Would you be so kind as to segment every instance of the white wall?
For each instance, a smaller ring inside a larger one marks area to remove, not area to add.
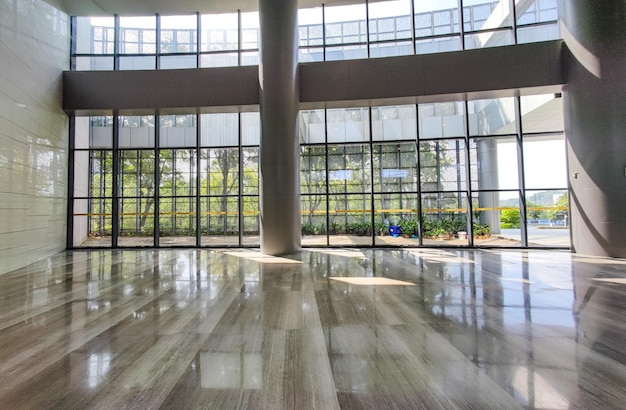
[[[66,234],[68,131],[68,119],[61,109],[62,95],[62,71],[68,69],[69,59],[69,17],[40,0],[2,0],[0,4],[0,275],[64,249]]]

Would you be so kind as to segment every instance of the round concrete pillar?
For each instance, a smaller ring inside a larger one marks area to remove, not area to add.
[[[572,245],[576,253],[600,256],[626,257],[626,77],[624,69],[626,62],[626,2],[622,0],[560,0],[561,32],[566,44],[567,85],[564,90],[564,111],[569,173]]]
[[[299,145],[297,130],[299,100],[297,74],[298,34],[297,18],[298,2],[293,0],[259,0],[260,36],[260,62],[259,66],[261,131],[260,154],[260,214],[261,252],[270,255],[290,254],[299,251],[301,246],[299,171]]]

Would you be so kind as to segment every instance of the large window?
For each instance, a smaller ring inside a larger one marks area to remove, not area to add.
[[[73,157],[74,171],[72,245],[76,247],[228,246],[259,245],[258,202],[258,171],[259,113],[232,114],[86,117],[76,117]]]
[[[302,111],[300,115],[302,219],[303,245],[363,246],[367,245],[390,246],[569,247],[566,173],[561,100],[552,94],[528,97],[419,104],[415,106],[402,106]]]
[[[557,0],[534,0],[524,1],[502,0],[388,0],[337,6],[322,5],[314,8],[299,9],[299,62],[387,57],[391,56],[434,53],[559,39]],[[235,12],[235,13],[169,16],[110,17],[106,18],[74,17],[72,21],[72,70],[105,70],[162,69],[254,65],[259,63],[259,12]]]

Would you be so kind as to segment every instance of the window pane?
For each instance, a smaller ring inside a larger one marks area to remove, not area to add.
[[[407,55],[413,55],[413,44],[409,41],[402,42],[388,42],[370,45],[370,58],[378,58],[394,56]]]
[[[325,18],[326,44],[364,43],[367,41],[366,12],[365,2],[364,3],[344,6],[333,6],[325,8]]]
[[[176,55],[174,56],[162,56],[161,55],[159,69],[176,69],[197,68],[197,59],[196,55]]]
[[[528,246],[534,246],[559,247],[570,247],[569,206],[569,197],[566,189],[556,190],[526,191],[527,218],[528,222]]]
[[[299,130],[299,139],[301,143],[309,144],[310,143],[325,143],[325,110],[308,110],[306,111],[300,111]]]
[[[421,191],[425,192],[448,191],[461,191],[466,189],[466,175],[465,142],[462,140],[440,140],[442,141],[422,142],[419,143],[420,151]]]
[[[559,27],[557,23],[553,24],[534,26],[526,26],[518,28],[517,33],[517,40],[519,44],[537,42],[560,39],[560,34]]]
[[[542,136],[524,137],[523,147],[524,159],[525,185],[527,189],[567,188],[566,149],[563,135],[549,136]]]
[[[557,0],[533,0],[531,1],[519,2],[516,6],[517,25],[521,25],[530,24],[558,20]]]
[[[113,202],[111,198],[93,198],[91,199],[82,199],[74,201],[74,245],[85,247],[112,247],[112,204]]]
[[[155,56],[134,56],[130,57],[126,56],[120,56],[119,59],[119,70],[152,70],[156,69],[156,60]]]
[[[119,119],[119,148],[154,147],[155,143],[155,137],[154,116],[121,116]]]
[[[119,189],[121,197],[153,197],[155,192],[156,183],[155,182],[155,155],[153,150],[124,150],[119,153],[120,172],[119,185]]]
[[[200,116],[201,126],[201,145],[214,147],[223,146],[237,146],[239,143],[239,133],[238,114],[234,113],[219,113],[215,114],[203,114]]]
[[[175,246],[196,246],[196,241],[195,235],[196,229],[196,199],[192,197],[165,197],[159,199],[159,245],[164,247]]]
[[[515,189],[519,188],[518,157],[518,146],[516,137],[506,138],[479,138],[470,140],[470,156],[472,176],[472,190],[488,190]]]
[[[411,7],[410,0],[396,0],[392,1],[374,2],[368,4],[370,42],[400,39],[411,39]]]
[[[119,215],[120,233],[118,239],[118,246],[129,247],[154,246],[154,206],[155,202],[153,197],[148,198],[121,198],[119,201]]]
[[[201,36],[201,51],[213,51],[238,50],[238,18],[237,13],[229,13],[227,14],[213,14],[201,16],[201,25],[202,29]]]
[[[328,231],[330,236],[329,241],[331,245],[340,246],[345,245],[372,246],[371,203],[371,195],[365,195],[353,194],[351,195],[329,195],[329,224]]]
[[[217,67],[238,66],[238,53],[234,52],[235,53],[221,53],[213,54],[201,55],[201,67]]]
[[[468,101],[468,111],[469,133],[472,136],[476,135],[480,136],[510,134],[516,134],[516,124],[515,103],[513,98],[501,98],[499,99],[493,99]]]
[[[299,46],[323,45],[323,11],[321,7],[305,9],[298,9],[299,42]]]
[[[200,203],[201,208],[200,212],[201,224],[201,246],[232,245],[239,245],[239,200],[237,196],[227,196],[225,197],[206,197],[201,198]]]
[[[258,49],[259,39],[259,16],[258,12],[250,12],[246,13],[241,13],[241,25],[242,37],[241,41],[243,50]]]
[[[119,54],[156,54],[156,16],[149,17],[120,17],[119,42]]]
[[[161,196],[189,196],[196,195],[197,191],[196,187],[197,173],[196,175],[197,158],[195,150],[187,150],[182,149],[178,150],[161,150],[159,153],[159,174],[160,172],[159,192]]]
[[[260,241],[259,202],[259,196],[245,196],[243,199],[244,208],[243,221],[243,239],[242,244],[247,245],[259,245]]]
[[[197,15],[187,15],[185,16],[160,16],[160,53],[188,53],[197,51]]]
[[[90,117],[89,140],[89,147],[94,148],[111,148],[113,145],[113,117]],[[85,135],[84,133],[85,129],[81,126],[79,139],[84,142]],[[78,133],[78,126],[77,131]]]
[[[365,145],[347,145],[343,146],[328,146],[328,184],[330,193],[359,193],[370,192],[371,181],[370,180],[370,157],[369,146]]]
[[[424,244],[433,246],[466,246],[468,242],[467,234],[468,230],[468,220],[467,216],[468,212],[466,194],[462,192],[450,192],[448,193],[437,193],[427,194],[422,196],[422,220],[421,231]]]
[[[327,217],[326,196],[322,194],[318,195],[302,195],[301,200],[301,218],[302,244],[306,246],[323,246],[327,245]]]
[[[318,195],[326,193],[326,148],[323,146],[301,146],[300,167],[300,185],[302,194],[313,194]]]
[[[439,37],[431,39],[422,39],[416,41],[416,54],[426,54],[444,52],[452,51],[456,51],[461,49],[461,45],[460,36],[456,36],[448,37]]]
[[[243,195],[259,195],[259,147],[254,148],[246,148],[242,149],[243,159]]]
[[[76,17],[76,37],[72,39],[76,48],[76,53],[81,54],[114,54],[114,17]]]
[[[299,48],[298,62],[302,63],[324,61],[324,55],[323,48]]]
[[[519,191],[505,191],[501,192],[482,192],[476,193],[472,203],[474,215],[473,227],[474,231],[474,242],[475,246],[488,246],[517,247],[521,246],[521,220]]]
[[[95,56],[85,57],[79,57],[81,56],[72,58],[73,63],[72,70],[79,71],[108,71],[114,69],[114,57],[99,57]]]
[[[260,134],[261,130],[260,119],[260,112],[253,112],[249,113],[241,113],[242,133],[242,145],[260,145]]]
[[[375,245],[415,246],[419,245],[418,239],[419,235],[419,230],[417,208],[417,194],[413,193],[400,193],[396,194],[382,194],[374,196],[375,216],[375,222],[374,226],[375,236]]]
[[[374,192],[413,192],[417,190],[417,165],[416,148],[415,143],[403,143],[401,144],[377,144],[373,146],[373,151],[372,158],[374,177]]]
[[[369,125],[369,110],[366,108],[353,108],[349,109],[331,109],[327,110],[328,134],[328,142],[340,142],[363,141],[369,141],[370,132]]]
[[[558,98],[553,94],[546,95],[524,96],[521,99],[522,131],[525,133],[560,132],[564,130],[563,115],[563,101],[559,94]]]
[[[195,147],[197,138],[196,121],[196,114],[191,114],[189,115],[165,115],[160,117],[160,147]]]
[[[204,149],[200,151],[201,158],[200,165],[200,195],[207,196],[227,196],[238,195],[239,189],[239,152],[238,148],[226,148],[222,149]]]
[[[465,125],[464,104],[461,102],[447,102],[443,103],[437,103],[421,104],[418,106],[419,126],[419,139],[425,139],[460,136],[465,136]]]
[[[441,0],[435,1],[414,0],[415,16],[415,36],[416,38],[455,33],[459,33],[459,23],[458,0]]]
[[[396,140],[417,140],[417,117],[415,105],[407,105],[403,106],[375,107],[371,109],[372,115],[372,139],[376,141],[385,140],[385,141]]]
[[[344,46],[326,47],[326,61],[333,61],[355,59],[360,59],[367,58],[367,48],[365,44],[362,45]]]
[[[465,49],[472,49],[492,47],[496,47],[514,44],[514,39],[512,30],[508,29],[503,29],[505,30],[489,31],[480,33],[470,34],[465,36]]]
[[[488,30],[503,27],[509,27],[513,25],[512,12],[510,8],[510,0],[463,0],[463,6],[464,28],[466,32],[469,31]]]

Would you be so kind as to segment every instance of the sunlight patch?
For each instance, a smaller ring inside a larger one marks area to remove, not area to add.
[[[258,262],[266,264],[302,264],[303,262],[296,260],[275,256],[266,255],[259,252],[249,251],[242,251],[240,252],[234,251],[232,252],[224,252],[224,254],[241,258]]]
[[[592,278],[592,280],[597,281],[611,283],[626,285],[626,278]]]
[[[364,259],[368,258],[360,251],[353,250],[333,249],[332,250],[326,249],[307,249],[308,252],[313,252],[322,253],[335,256],[342,256],[351,258]]]
[[[330,279],[354,285],[377,286],[416,286],[416,284],[408,282],[387,278],[378,277],[330,277]]]

